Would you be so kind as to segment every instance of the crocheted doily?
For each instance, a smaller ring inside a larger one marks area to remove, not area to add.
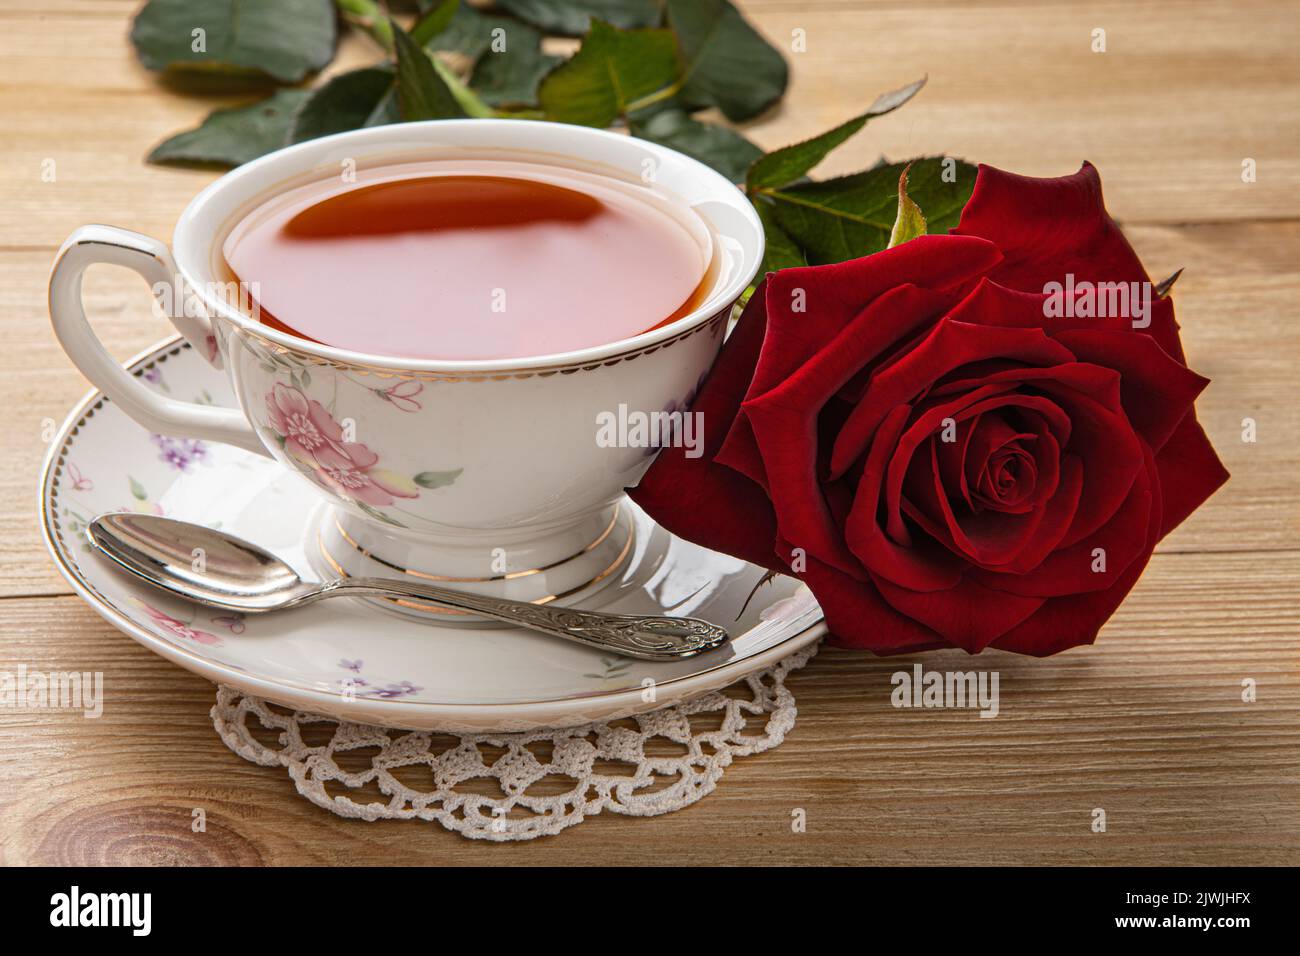
[[[285,766],[299,793],[319,806],[348,819],[427,819],[469,838],[505,842],[555,834],[605,810],[632,816],[655,816],[689,806],[713,791],[733,759],[776,748],[796,723],[795,699],[783,682],[789,673],[804,666],[818,650],[815,644],[729,688],[632,718],[559,730],[464,735],[385,729],[282,708],[221,684],[211,716],[222,741],[240,757],[263,766]]]

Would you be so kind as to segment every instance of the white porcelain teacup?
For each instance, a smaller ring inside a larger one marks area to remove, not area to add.
[[[322,574],[412,575],[482,592],[531,601],[588,596],[614,577],[633,546],[631,524],[617,506],[624,488],[636,483],[654,455],[642,442],[600,440],[601,422],[685,408],[718,352],[732,305],[758,272],[764,238],[756,213],[741,191],[707,166],[669,149],[620,134],[554,123],[478,119],[399,124],[339,134],[279,150],[228,173],[201,192],[180,217],[171,246],[116,227],[93,225],[79,228],[61,248],[50,279],[50,312],[61,345],[83,373],[137,422],[160,434],[225,442],[269,457],[307,477],[322,498],[312,544]],[[521,159],[606,175],[679,203],[699,216],[713,239],[712,285],[698,309],[674,322],[627,339],[567,353],[498,360],[449,361],[370,355],[329,347],[263,326],[232,301],[219,254],[222,237],[247,210],[304,178],[336,174],[347,165],[363,170],[401,158],[445,157]],[[81,276],[95,262],[134,268],[164,297],[173,322],[190,345],[229,374],[240,410],[197,405],[162,396],[123,370],[97,340],[81,307]]]

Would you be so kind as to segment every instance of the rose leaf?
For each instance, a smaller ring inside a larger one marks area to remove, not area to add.
[[[879,96],[864,113],[818,136],[774,151],[757,160],[749,170],[747,185],[749,191],[787,186],[806,175],[834,149],[858,132],[870,119],[889,113],[906,103],[926,84],[926,78]]]
[[[448,29],[459,11],[460,5],[459,0],[439,0],[418,19],[409,32],[411,38],[418,46],[426,46],[436,37]]]
[[[920,208],[910,197],[907,188],[910,165],[905,167],[899,178],[898,185],[898,206],[895,221],[888,242],[888,248],[892,248],[919,236],[927,235],[927,221]]]
[[[696,120],[680,109],[667,109],[656,113],[646,121],[631,124],[634,136],[675,149],[710,166],[733,182],[740,182],[744,177],[746,168],[762,153],[761,149],[737,132],[728,128]]]
[[[541,51],[541,36],[527,27],[517,24],[502,37],[500,48],[494,43],[477,59],[468,84],[484,101],[495,106],[516,106],[531,107],[537,104],[539,86],[544,77],[564,61],[563,57],[547,54]]]
[[[523,39],[523,46],[535,39],[540,42],[540,34],[531,27],[514,19],[483,13],[466,3],[461,3],[456,8],[448,24],[423,44],[427,49],[455,53],[463,56],[472,63],[491,47],[494,41],[503,42],[507,49],[516,45],[517,40]]]
[[[497,6],[547,32],[569,36],[583,36],[588,30],[592,20],[598,19],[618,28],[627,29],[660,26],[661,14],[658,0],[496,0]]]
[[[729,0],[666,0],[668,22],[678,38],[684,64],[683,100],[693,108],[717,106],[730,121],[739,122],[755,117],[783,96],[788,80],[788,67],[781,54],[754,30]]]
[[[329,0],[261,0],[255,4],[234,0],[149,0],[133,21],[131,39],[142,65],[153,71],[173,70],[212,73],[263,74],[280,83],[295,83],[326,66],[334,56],[337,35],[335,7]]]
[[[647,98],[670,92],[677,80],[680,66],[674,34],[666,29],[621,30],[594,18],[582,45],[573,57],[546,76],[539,89],[539,100],[548,120],[606,128],[616,119],[646,105]]]
[[[906,164],[883,164],[867,171],[826,181],[798,183],[780,190],[766,190],[760,193],[773,201],[773,214],[781,227],[801,247],[812,265],[850,260],[887,248],[897,212],[899,179]],[[973,189],[977,171],[974,166],[949,157],[928,157],[911,162],[907,193],[918,206],[927,210],[930,232],[941,233],[956,225]]]
[[[754,203],[763,227],[766,241],[763,261],[760,268],[760,274],[764,274],[782,269],[807,265],[807,259],[799,246],[789,234],[780,226],[775,217],[773,204],[769,201],[760,199]]]
[[[371,122],[394,87],[395,75],[392,69],[385,67],[371,67],[352,71],[335,76],[319,88],[312,90],[293,118],[288,137],[289,143],[296,143],[322,136],[378,124]]]
[[[435,66],[430,54],[413,42],[409,35],[394,23],[393,30],[397,70],[397,98],[401,119],[406,122],[422,120],[465,117],[467,113]]]
[[[285,89],[250,105],[213,111],[198,128],[172,136],[157,146],[147,157],[147,161],[158,164],[192,164],[231,167],[240,165],[287,144],[290,126],[297,110],[310,94],[305,90]]]

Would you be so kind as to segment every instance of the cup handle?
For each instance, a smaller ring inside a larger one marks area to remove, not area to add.
[[[83,374],[136,422],[159,434],[221,442],[271,457],[242,411],[169,399],[154,392],[127,371],[107,352],[88,322],[82,303],[82,277],[87,267],[98,262],[124,266],[137,272],[154,288],[179,282],[177,269],[168,248],[156,239],[107,225],[88,225],[75,230],[59,251],[49,280],[49,308],[54,332],[64,350]],[[173,324],[200,354],[208,357],[211,329],[204,320],[182,314],[180,289],[173,290],[177,307],[170,310]]]

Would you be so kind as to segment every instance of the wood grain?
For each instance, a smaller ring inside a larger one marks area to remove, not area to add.
[[[554,839],[508,847],[483,847],[427,824],[344,822],[297,798],[284,771],[254,767],[227,751],[210,730],[211,685],[160,661],[107,626],[74,598],[12,599],[0,671],[31,660],[50,670],[103,671],[106,685],[103,717],[92,721],[70,712],[0,715],[0,803],[11,826],[2,845],[6,862],[351,862],[564,864],[585,862],[774,863],[1289,863],[1300,850],[1294,823],[1300,756],[1300,686],[1295,677],[1296,606],[1286,592],[1300,574],[1300,555],[1235,553],[1159,555],[1096,646],[1040,661],[992,651],[973,661],[959,651],[887,660],[827,649],[788,682],[799,702],[800,720],[784,746],[730,767],[719,790],[694,807],[653,821],[600,817]],[[1001,714],[990,721],[970,712],[894,709],[889,675],[918,661],[932,669],[997,669],[1001,678]],[[1108,832],[1091,833],[1092,810],[1107,810]],[[207,834],[189,832],[195,807],[207,815]],[[791,833],[791,811],[806,811],[808,832]],[[1242,679],[1257,681],[1258,701],[1241,702]]]
[[[211,685],[158,659],[107,625],[72,595],[43,552],[35,515],[37,476],[50,431],[87,387],[53,342],[45,309],[45,283],[53,251],[75,225],[102,220],[166,237],[184,204],[213,174],[144,166],[141,159],[153,143],[241,96],[191,97],[138,67],[125,40],[133,1],[57,0],[37,7],[0,2],[0,159],[0,405],[7,417],[0,480],[0,669],[103,671],[107,702],[97,721],[67,712],[0,709],[0,863],[280,864],[881,863],[1295,864],[1300,861],[1300,415],[1292,394],[1300,350],[1294,304],[1300,296],[1300,98],[1300,17],[1295,3],[1194,0],[1104,3],[802,0],[753,0],[745,5],[756,26],[787,50],[794,29],[806,31],[807,53],[791,53],[793,85],[785,103],[745,131],[767,147],[813,134],[853,114],[879,92],[928,73],[931,84],[908,108],[878,121],[828,162],[824,173],[848,172],[886,156],[950,153],[1037,175],[1064,174],[1088,157],[1102,169],[1110,204],[1153,274],[1187,268],[1174,294],[1191,365],[1213,379],[1199,412],[1234,479],[1167,541],[1097,644],[1042,661],[991,652],[973,660],[957,652],[884,660],[827,649],[789,682],[800,704],[799,724],[781,748],[730,767],[718,791],[688,810],[653,820],[598,818],[557,838],[504,847],[471,843],[429,824],[344,822],[299,799],[284,772],[250,765],[227,751],[210,728]],[[889,676],[917,660],[934,669],[997,669],[1003,712],[991,721],[969,712],[893,709]],[[134,275],[106,269],[87,276],[87,307],[114,353],[125,358],[167,334]],[[368,61],[373,52],[356,38],[345,42],[334,70]],[[1107,30],[1107,53],[1090,52],[1093,28]],[[1258,182],[1241,182],[1241,161],[1258,160]],[[790,832],[793,809],[807,811],[807,833]],[[1090,831],[1095,807],[1107,810],[1108,832]],[[1240,440],[1245,417],[1257,420],[1258,441]],[[1244,679],[1257,682],[1258,701],[1241,701]],[[42,160],[55,160],[56,181],[41,181]],[[191,831],[194,809],[206,812],[206,833]]]

